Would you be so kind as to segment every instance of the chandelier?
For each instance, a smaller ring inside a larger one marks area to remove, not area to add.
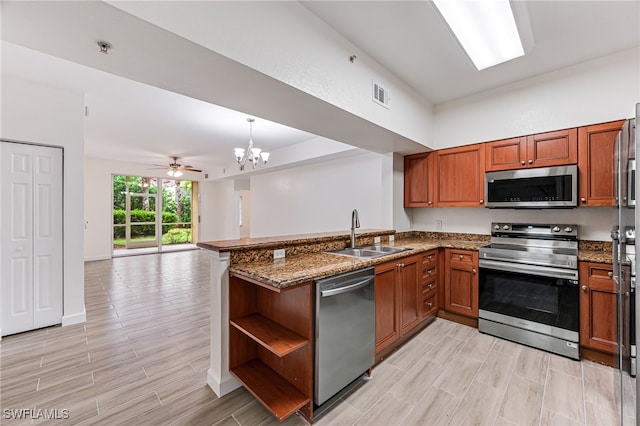
[[[247,160],[251,162],[254,170],[256,167],[262,168],[266,166],[270,153],[264,152],[259,148],[254,147],[252,137],[252,125],[255,119],[251,118],[246,118],[250,126],[250,131],[249,144],[247,149],[237,148],[234,149],[235,156],[241,170],[244,170]]]

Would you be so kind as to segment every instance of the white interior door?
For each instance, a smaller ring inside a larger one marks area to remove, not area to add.
[[[0,199],[4,201],[0,205],[0,274],[1,324],[2,336],[60,323],[62,318],[62,149],[6,142],[2,142],[0,152]]]

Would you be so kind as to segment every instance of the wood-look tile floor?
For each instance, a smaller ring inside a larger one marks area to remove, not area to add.
[[[248,426],[279,423],[244,388],[218,399],[206,384],[209,355],[209,263],[205,252],[191,251],[121,258],[86,263],[85,280],[86,323],[67,327],[53,327],[7,337],[0,341],[0,424],[52,424],[237,425]],[[481,334],[469,327],[439,319],[373,370],[373,378],[316,423],[322,425],[617,425],[616,400],[619,396],[614,370],[589,362],[577,362]],[[35,409],[32,414],[43,416],[45,410],[65,419],[48,420],[11,419],[12,410]],[[625,405],[630,416],[634,398],[632,382],[626,377],[624,383],[631,398]],[[292,416],[283,424],[296,425],[305,423],[299,416]]]

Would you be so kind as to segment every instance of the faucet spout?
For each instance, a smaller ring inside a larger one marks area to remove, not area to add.
[[[357,209],[352,210],[351,224],[350,245],[351,248],[355,248],[355,229],[360,227],[359,217]]]

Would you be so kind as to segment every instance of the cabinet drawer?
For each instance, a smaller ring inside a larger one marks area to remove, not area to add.
[[[422,278],[423,276],[423,282],[429,281],[429,280],[437,278],[438,274],[437,266],[435,264],[431,264],[424,268],[423,271]]]
[[[434,280],[429,281],[425,281],[422,286],[423,291],[423,295],[425,292],[432,291],[437,291],[437,289],[438,281],[434,279]]]
[[[437,296],[437,292],[429,290],[430,291],[423,291],[423,304],[422,309],[423,317],[435,314],[438,308]]]
[[[587,277],[580,277],[584,280],[586,278],[589,287],[604,290],[615,291],[615,283],[613,276],[612,266],[607,264],[588,263]]]
[[[436,264],[437,262],[437,250],[431,250],[433,251],[426,252],[423,256],[423,267],[428,267],[429,265]]]
[[[462,262],[472,264],[473,262],[472,252],[464,250],[450,250],[450,261],[455,262]]]

